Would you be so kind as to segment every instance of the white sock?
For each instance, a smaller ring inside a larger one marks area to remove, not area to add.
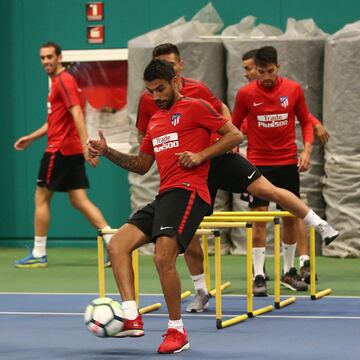
[[[319,217],[314,211],[310,209],[306,216],[303,219],[306,225],[312,225],[316,227],[321,224],[326,224],[327,222]]]
[[[208,294],[208,290],[206,284],[205,278],[205,274],[203,273],[199,275],[190,276],[193,282],[195,290],[202,290],[207,294]]]
[[[265,260],[265,247],[254,247],[252,250],[253,261],[254,267],[254,276],[261,275],[264,277],[265,277],[264,271],[263,271]]]
[[[304,266],[304,262],[311,259],[309,257],[308,255],[302,255],[300,256],[299,257],[299,269]]]
[[[294,244],[287,244],[283,243],[283,250],[284,270],[284,274],[286,274],[290,269],[290,268],[294,267],[295,254],[296,248],[296,243]]]
[[[129,320],[133,320],[137,318],[138,314],[138,311],[136,301],[132,300],[128,301],[124,301],[121,305],[124,313],[124,318]]]
[[[169,318],[168,324],[168,328],[170,328],[177,329],[177,330],[182,332],[183,333],[184,333],[183,324],[182,318],[178,319],[180,320],[170,320]]]
[[[34,257],[41,257],[46,255],[46,248],[47,236],[36,236],[35,234],[34,241],[34,247],[32,253]]]
[[[104,233],[103,238],[106,244],[108,244],[111,239],[113,234],[105,234]],[[110,226],[107,226],[102,229],[103,230],[107,230],[111,229]]]

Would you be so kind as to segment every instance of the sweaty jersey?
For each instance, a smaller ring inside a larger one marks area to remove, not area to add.
[[[48,140],[46,152],[55,152],[59,150],[64,155],[82,154],[83,153],[80,139],[72,116],[68,109],[75,105],[81,105],[79,95],[79,88],[73,76],[65,71],[63,71],[53,78],[50,91],[48,97],[48,133],[47,131]]]
[[[210,205],[211,202],[207,185],[207,181],[209,166],[209,160],[191,169],[185,168],[179,164],[177,153],[188,151],[196,153],[210,146],[210,141],[211,133],[218,131],[227,121],[206,102],[200,99],[182,97],[168,110],[158,110],[150,120],[146,134],[139,151],[155,157],[160,176],[160,193],[171,188],[182,188],[190,190],[195,190],[202,199]]]
[[[298,119],[302,129],[302,134],[304,143],[313,143],[313,125],[309,118],[309,112],[306,104],[303,90],[299,84],[286,78],[278,77],[274,86],[269,89],[263,87],[260,81],[254,81],[239,90],[236,97],[234,109],[232,116],[234,124],[240,129],[245,118],[247,118],[247,127],[248,138],[247,157],[254,165],[261,166],[286,165],[297,164],[297,152],[295,126],[295,115]]]
[[[189,78],[181,78],[182,86],[180,93],[187,97],[193,98],[197,98],[205,100],[209,103],[220,113],[222,108],[222,103],[211,91],[206,85],[199,81]],[[159,108],[154,101],[149,91],[145,90],[140,99],[138,107],[137,121],[136,126],[139,131],[146,133],[146,130],[151,117],[159,110]]]

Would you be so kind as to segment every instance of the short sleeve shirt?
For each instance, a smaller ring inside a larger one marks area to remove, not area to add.
[[[82,148],[80,139],[72,116],[68,109],[75,105],[81,105],[79,94],[80,90],[73,76],[65,71],[63,71],[53,78],[48,98],[48,142],[46,150],[48,152],[53,152],[60,151],[64,155],[82,154]]]
[[[260,81],[254,81],[239,90],[236,97],[234,109],[232,116],[233,122],[240,130],[246,117],[247,121],[247,134],[248,138],[247,157],[254,165],[261,166],[288,165],[297,164],[297,152],[295,126],[295,115],[299,121],[302,129],[303,141],[309,143],[313,143],[313,125],[309,118],[309,113],[306,104],[303,90],[299,84],[286,78],[278,78],[276,83],[271,89],[267,89],[262,86]]]
[[[210,104],[200,99],[196,99],[183,97],[169,110],[159,110],[150,120],[146,134],[139,151],[155,157],[160,175],[160,193],[171,188],[182,188],[195,190],[204,201],[210,204],[211,202],[207,186],[207,181],[209,166],[209,160],[191,169],[184,168],[179,163],[177,154],[186,151],[190,151],[195,153],[199,152],[210,145],[211,137],[211,133],[218,131],[227,122]]]

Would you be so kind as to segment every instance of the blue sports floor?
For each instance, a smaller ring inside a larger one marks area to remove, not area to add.
[[[238,359],[295,360],[299,359],[314,360],[355,360],[360,359],[360,297],[327,297],[313,302],[307,297],[298,297],[294,304],[221,330],[217,330],[215,324],[215,304],[212,298],[208,311],[201,314],[187,314],[184,309],[191,298],[183,300],[183,316],[190,342],[190,350],[174,355],[159,355],[156,351],[167,325],[167,318],[165,304],[159,311],[144,315],[145,337],[134,339],[97,338],[86,329],[82,318],[85,307],[97,294],[16,294],[0,293],[0,360],[42,360],[63,359],[72,360],[153,359],[168,356],[190,359]],[[241,296],[225,296],[223,298],[223,320],[246,311],[246,298]],[[140,300],[142,306],[157,302],[165,303],[161,295],[143,295]],[[273,298],[255,299],[254,308],[272,304]],[[115,294],[113,298],[119,300]]]

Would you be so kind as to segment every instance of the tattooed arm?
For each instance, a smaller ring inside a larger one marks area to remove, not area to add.
[[[108,147],[106,140],[103,134],[102,130],[99,130],[99,140],[88,140],[89,156],[94,157],[103,156],[115,164],[129,171],[137,173],[141,175],[145,174],[150,168],[154,161],[154,157],[144,153],[140,152],[139,155],[131,155],[122,153],[112,148]]]

